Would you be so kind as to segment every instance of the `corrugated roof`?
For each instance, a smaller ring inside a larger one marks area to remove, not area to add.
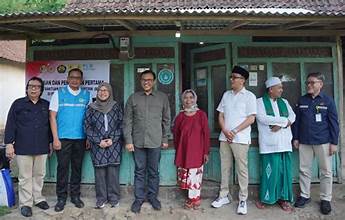
[[[250,2],[246,0],[69,0],[65,8],[57,12],[40,12],[16,13],[0,15],[0,17],[13,17],[46,15],[59,16],[63,15],[106,14],[124,14],[128,15],[133,14],[153,14],[168,15],[187,14],[191,15],[214,14],[247,15],[268,16],[276,15],[289,16],[345,16],[345,0],[284,0],[276,1],[268,0],[251,0]]]
[[[156,34],[161,34],[165,31],[171,31],[182,30],[186,33],[194,34],[205,31],[218,34],[258,34],[258,30],[264,35],[272,32],[289,35],[299,33],[305,35],[313,34],[334,35],[345,35],[345,0],[253,0],[249,1],[239,0],[123,0],[70,0],[62,10],[54,12],[41,12],[19,13],[0,15],[0,39],[55,38],[80,37],[79,32],[86,36],[92,36],[99,32],[110,32],[117,34],[142,34],[146,31],[164,31]],[[307,29],[308,33],[300,32]],[[120,33],[127,31],[131,33]]]
[[[214,0],[137,0],[130,0],[132,1],[124,0],[70,0],[65,9],[66,10],[78,10],[82,9],[93,10],[102,10],[102,11],[110,9],[137,11],[160,10],[165,10],[170,11],[175,10],[202,9],[227,9],[231,11],[230,9],[258,9],[258,8],[265,9],[302,9],[314,11],[316,13],[332,13],[336,14],[345,12],[345,4],[344,0],[279,0],[281,1],[273,0]],[[297,12],[301,14],[305,12]],[[255,13],[254,10],[251,12]]]

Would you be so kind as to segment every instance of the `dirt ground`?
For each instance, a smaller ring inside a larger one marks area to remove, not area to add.
[[[96,220],[163,220],[202,220],[241,219],[245,220],[249,219],[262,220],[309,220],[328,219],[341,220],[345,220],[345,198],[338,196],[332,203],[333,212],[327,216],[322,215],[319,211],[319,205],[318,200],[313,200],[305,209],[295,209],[292,213],[287,213],[283,211],[276,205],[268,207],[264,210],[260,210],[255,207],[255,201],[248,200],[248,214],[244,216],[240,216],[236,214],[237,203],[235,200],[230,204],[218,209],[210,208],[211,199],[203,200],[201,207],[197,210],[185,210],[182,206],[184,200],[162,201],[162,211],[154,211],[148,203],[144,203],[140,214],[133,214],[129,209],[132,201],[130,197],[120,201],[120,206],[115,208],[108,206],[101,210],[95,209],[94,206],[95,200],[92,198],[82,198],[86,204],[83,209],[76,208],[68,201],[64,211],[60,213],[56,213],[53,208],[55,204],[55,198],[49,196],[47,199],[51,207],[48,211],[43,211],[33,207],[33,217],[27,218],[21,216],[18,208],[13,208],[10,214],[0,217],[0,219],[9,220],[26,219],[49,220]]]

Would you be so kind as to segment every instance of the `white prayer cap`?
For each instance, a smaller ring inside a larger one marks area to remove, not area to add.
[[[271,78],[267,79],[265,83],[267,89],[268,88],[282,83],[280,79],[281,78],[275,77],[269,77]]]

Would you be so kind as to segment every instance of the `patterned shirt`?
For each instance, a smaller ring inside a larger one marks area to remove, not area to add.
[[[122,130],[123,114],[123,110],[117,102],[110,111],[106,114],[95,110],[88,106],[86,113],[85,122],[85,129],[87,138],[91,144],[91,158],[93,163],[95,167],[102,167],[110,165],[115,165],[120,164],[121,154],[123,143],[123,134]],[[112,145],[106,148],[101,148],[99,145],[102,139],[112,139]],[[107,126],[104,125],[107,121]]]

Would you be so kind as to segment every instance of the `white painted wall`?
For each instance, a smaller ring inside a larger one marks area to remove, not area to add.
[[[11,105],[14,100],[20,97],[25,96],[25,63],[22,63],[11,61],[4,59],[0,59],[0,134],[5,127],[7,115]]]

